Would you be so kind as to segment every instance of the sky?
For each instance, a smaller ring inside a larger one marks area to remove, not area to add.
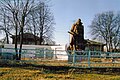
[[[74,24],[79,18],[81,19],[84,26],[84,38],[87,39],[91,39],[89,24],[90,26],[93,19],[96,14],[108,11],[114,11],[115,13],[119,11],[120,11],[120,0],[51,0],[52,5],[51,10],[53,14],[55,19],[55,23],[57,23],[53,26],[55,27],[54,35],[54,39],[53,39],[56,43],[57,44],[61,44],[61,45],[65,44],[69,44],[69,36],[68,32],[71,28],[72,24]]]
[[[112,11],[116,12],[120,11],[120,0],[50,0],[50,3],[48,3],[52,6],[50,8],[52,13],[53,13],[55,19],[55,23],[57,24],[54,25],[55,29],[54,34],[53,33],[54,39],[52,40],[56,42],[56,44],[69,44],[70,38],[68,32],[71,28],[74,23],[80,18],[81,19],[84,26],[84,38],[87,39],[92,39],[90,33],[90,31],[89,24],[90,26],[93,19],[96,14],[108,11]],[[3,36],[1,35],[0,35],[1,38]]]

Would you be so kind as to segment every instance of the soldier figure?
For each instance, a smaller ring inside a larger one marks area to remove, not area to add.
[[[71,34],[71,39],[69,49],[72,50],[85,50],[85,45],[86,43],[84,39],[84,26],[82,24],[81,19],[77,19],[79,20],[74,24],[73,25],[70,31],[71,32],[67,32]]]

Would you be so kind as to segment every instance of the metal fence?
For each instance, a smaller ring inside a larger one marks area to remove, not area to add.
[[[43,62],[43,64],[48,64],[52,65],[54,62],[54,64],[65,65],[69,66],[85,68],[98,67],[120,67],[120,55],[119,51],[117,54],[117,52],[113,53],[108,52],[94,51],[73,51],[57,50],[53,50],[45,48],[41,48],[37,49],[22,49],[21,57],[21,61],[35,61],[40,63]],[[0,60],[4,60],[2,59],[9,60],[14,60],[15,58],[16,52],[15,54],[15,49],[5,48],[0,48]]]
[[[87,68],[94,67],[120,67],[120,53],[112,53],[108,52],[94,51],[74,51],[74,54],[68,55],[69,57],[68,58],[68,62],[71,63],[76,67],[89,67]]]

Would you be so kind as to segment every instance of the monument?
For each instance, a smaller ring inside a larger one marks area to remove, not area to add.
[[[70,43],[68,49],[69,50],[73,50],[80,51],[85,50],[86,41],[84,39],[84,26],[82,24],[81,19],[78,19],[76,23],[74,23],[70,31],[67,32],[70,34]]]

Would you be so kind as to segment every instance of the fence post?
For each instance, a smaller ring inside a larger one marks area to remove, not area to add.
[[[53,59],[56,59],[56,48],[52,51],[54,51],[53,54]]]
[[[73,50],[73,66],[75,66],[75,50]]]
[[[0,48],[0,60],[2,57],[2,48]]]
[[[88,68],[90,68],[90,50],[88,53]]]
[[[46,55],[46,50],[48,49],[44,48],[43,47],[44,59],[46,59],[47,53]]]

